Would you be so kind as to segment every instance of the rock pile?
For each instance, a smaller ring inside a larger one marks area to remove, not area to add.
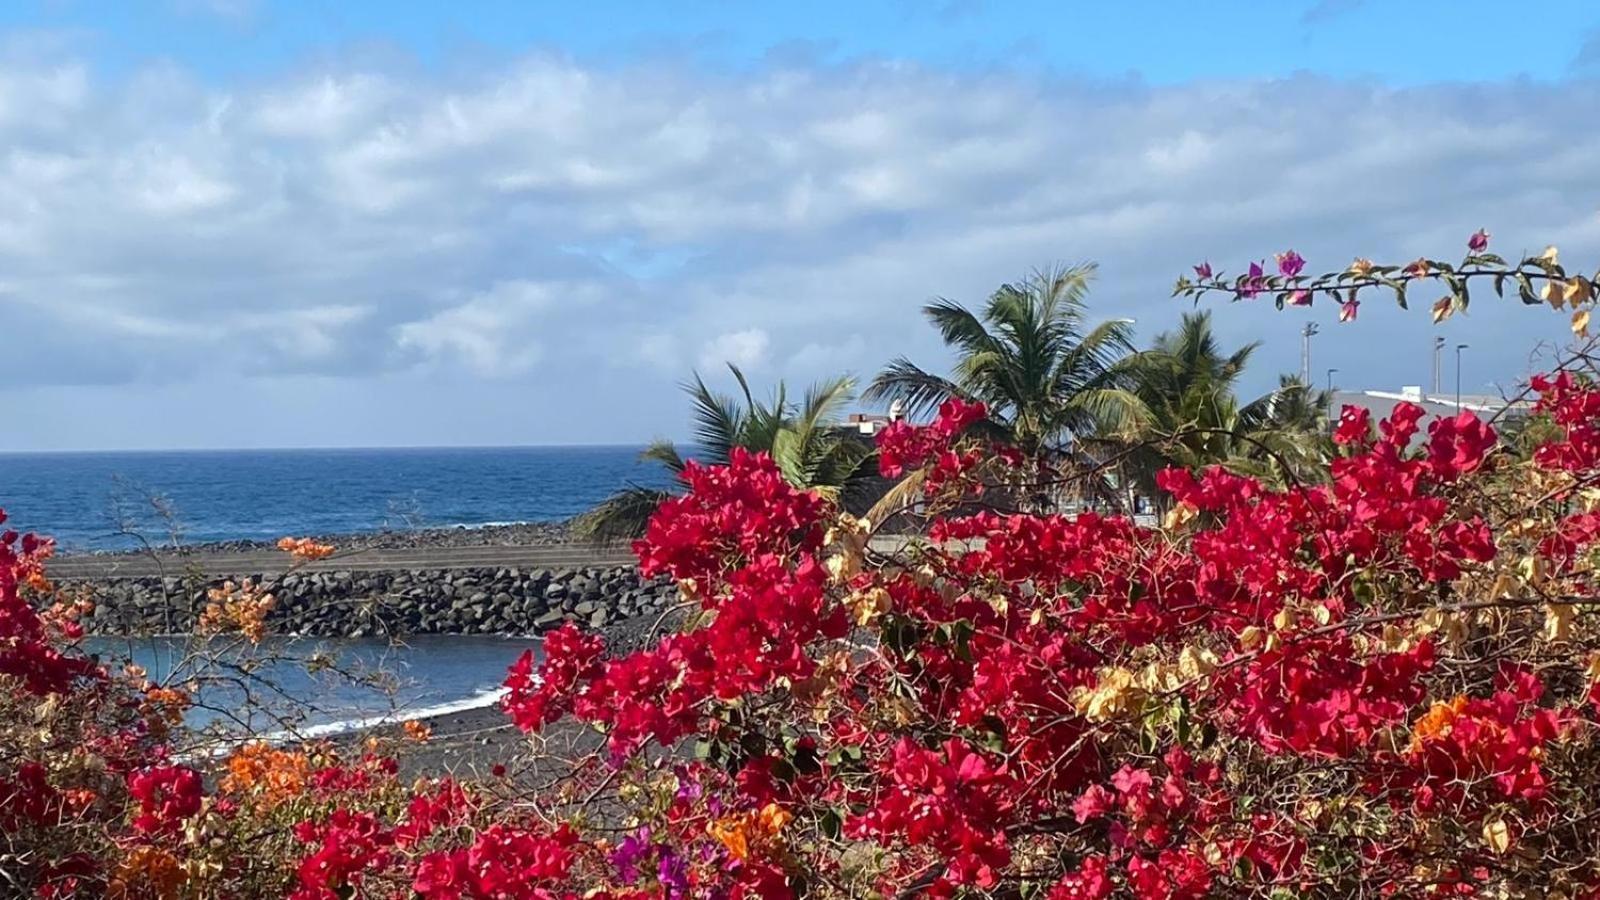
[[[266,620],[272,633],[350,637],[419,634],[533,635],[571,621],[596,631],[629,619],[659,614],[678,600],[676,587],[668,581],[642,579],[634,567],[588,568],[566,570],[494,568],[376,572],[294,572],[275,580],[250,575],[257,584],[266,584],[278,602]],[[96,606],[83,623],[90,634],[114,635],[190,633],[207,602],[207,591],[225,579],[215,577],[202,582],[179,577],[132,577],[86,582]]]

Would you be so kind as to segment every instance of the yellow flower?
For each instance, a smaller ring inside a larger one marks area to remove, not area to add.
[[[1503,855],[1510,849],[1512,838],[1510,828],[1503,819],[1496,819],[1484,823],[1482,834],[1486,845],[1490,847],[1496,854]]]
[[[1583,303],[1591,299],[1592,291],[1590,283],[1582,277],[1574,277],[1566,282],[1563,296],[1568,305],[1575,309]]]
[[[1166,515],[1163,520],[1163,528],[1170,531],[1181,529],[1198,515],[1198,509],[1188,502],[1181,502],[1174,506]]]
[[[1353,261],[1348,270],[1349,273],[1358,277],[1367,275],[1371,273],[1375,267],[1373,262],[1370,259],[1358,257]]]
[[[889,610],[891,605],[891,598],[887,590],[881,587],[875,587],[870,590],[853,592],[845,600],[857,625],[865,627]]]
[[[1548,641],[1557,642],[1567,640],[1570,634],[1575,611],[1574,604],[1548,603],[1544,605],[1544,636]]]
[[[1541,287],[1540,296],[1555,310],[1561,309],[1564,298],[1564,284],[1558,279],[1550,279]]]
[[[1074,691],[1073,702],[1080,712],[1093,721],[1104,721],[1122,715],[1144,699],[1146,692],[1135,685],[1135,674],[1125,667],[1113,667],[1101,671],[1098,683],[1093,688],[1083,687]]]

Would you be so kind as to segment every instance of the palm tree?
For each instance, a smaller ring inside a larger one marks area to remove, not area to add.
[[[695,457],[703,463],[726,463],[735,447],[770,453],[789,483],[835,499],[869,475],[863,463],[872,455],[872,446],[836,428],[839,411],[852,397],[854,382],[846,376],[811,385],[797,405],[788,398],[785,385],[780,381],[771,402],[756,401],[744,373],[736,366],[728,364],[743,395],[738,399],[713,392],[698,374],[683,387],[693,400]],[[671,491],[632,486],[619,491],[573,522],[574,535],[586,540],[613,541],[640,536],[660,503],[674,495]],[[659,462],[675,475],[683,473],[687,461],[670,441],[656,441],[641,454],[641,459]]]
[[[874,379],[863,397],[870,401],[901,400],[911,416],[928,412],[953,396],[985,403],[998,436],[1036,458],[1067,450],[1075,441],[1111,428],[1125,427],[1142,419],[1140,400],[1131,392],[1122,363],[1132,350],[1130,320],[1114,320],[1090,326],[1084,299],[1095,270],[1092,264],[1037,271],[1022,281],[1000,286],[977,313],[942,297],[924,307],[923,313],[957,355],[950,378],[941,377],[899,357]]]
[[[1230,352],[1223,352],[1212,330],[1210,312],[1185,313],[1176,331],[1159,335],[1150,349],[1139,354],[1129,363],[1135,374],[1136,390],[1150,417],[1139,442],[1127,452],[1122,468],[1126,485],[1151,497],[1159,496],[1154,486],[1155,474],[1168,466],[1195,468],[1213,464],[1275,480],[1304,480],[1312,477],[1329,452],[1325,429],[1329,397],[1290,376],[1281,377],[1277,389],[1242,405],[1235,392],[1236,384],[1259,343],[1252,342]]]

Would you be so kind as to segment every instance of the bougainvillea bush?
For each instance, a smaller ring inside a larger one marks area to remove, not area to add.
[[[1340,413],[1324,481],[1275,487],[1220,469],[1163,473],[1173,511],[1156,527],[1096,514],[1016,514],[977,508],[1009,469],[1039,477],[1039,467],[971,436],[985,410],[953,400],[928,425],[893,424],[879,438],[885,467],[936,472],[917,510],[928,516],[928,540],[888,556],[874,551],[871,526],[788,484],[770,458],[734,451],[727,465],[686,467],[687,494],[664,503],[636,548],[645,573],[676,578],[687,605],[681,625],[637,652],[610,652],[603,637],[567,625],[510,668],[504,709],[542,764],[560,747],[590,747],[528,773],[523,760],[478,781],[401,782],[384,753],[248,744],[204,773],[167,757],[163,699],[145,684],[95,668],[70,651],[70,611],[39,615],[46,544],[8,534],[0,559],[0,832],[0,865],[16,892],[43,896],[551,898],[938,897],[1600,897],[1600,643],[1594,583],[1600,528],[1600,389],[1564,370],[1530,382],[1543,437],[1530,453],[1512,452],[1472,413],[1424,422],[1422,409],[1402,403],[1382,422],[1353,407]]]

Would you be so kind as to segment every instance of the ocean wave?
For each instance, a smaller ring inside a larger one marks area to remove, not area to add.
[[[493,706],[508,692],[505,687],[495,687],[458,700],[417,707],[404,707],[383,713],[319,723],[303,727],[235,737],[208,749],[185,755],[182,759],[187,760],[225,755],[240,745],[249,742],[261,742],[274,745],[338,736],[353,732],[398,725],[409,720],[421,720]]]

